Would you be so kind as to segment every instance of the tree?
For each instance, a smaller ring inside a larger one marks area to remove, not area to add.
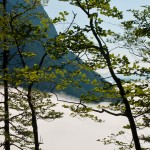
[[[129,94],[130,104],[133,109],[133,112],[136,119],[141,118],[140,120],[141,121],[137,121],[137,127],[141,129],[146,128],[149,126],[149,109],[149,87],[150,80],[149,72],[150,68],[149,67],[149,58],[150,60],[149,45],[150,45],[149,40],[150,33],[149,32],[149,21],[150,17],[149,15],[150,11],[150,7],[148,6],[143,6],[143,10],[139,11],[140,10],[128,10],[133,14],[134,18],[135,19],[123,22],[122,21],[123,34],[117,34],[117,33],[113,35],[113,39],[109,41],[112,42],[117,43],[114,41],[117,41],[118,46],[121,48],[127,49],[135,58],[134,67],[134,71],[133,68],[129,72],[128,70],[129,75],[133,75],[137,78],[133,83],[133,81],[126,87],[129,91],[133,91],[135,93]],[[146,141],[149,141],[149,136],[146,138],[144,134],[140,138]]]
[[[9,6],[10,2],[4,0],[1,4],[1,31],[2,31],[0,36],[3,44],[0,48],[2,57],[1,64],[2,62],[2,72],[1,81],[3,81],[2,86],[4,86],[4,93],[1,94],[4,96],[4,109],[1,105],[2,116],[4,123],[4,134],[5,140],[2,144],[6,150],[9,150],[11,146],[15,146],[19,149],[24,149],[24,148],[40,150],[39,146],[40,142],[38,138],[38,131],[37,118],[44,119],[53,119],[57,118],[62,117],[62,113],[49,109],[55,106],[49,99],[49,94],[45,94],[38,91],[33,90],[33,86],[41,82],[51,82],[57,77],[53,72],[53,67],[56,68],[57,65],[46,68],[43,65],[44,60],[50,58],[51,55],[56,59],[62,56],[66,52],[58,52],[56,57],[56,52],[53,51],[53,44],[57,38],[47,38],[47,33],[49,21],[43,18],[45,14],[39,13],[35,11],[40,5],[40,1],[35,0],[31,1],[20,1],[13,6]],[[36,56],[37,51],[35,50],[33,45],[32,50],[27,50],[26,45],[28,44],[32,44],[37,41],[43,46],[43,55],[38,63],[28,64],[28,60]],[[32,16],[37,22],[37,20],[41,21],[41,26],[35,24],[35,22],[31,20]],[[25,87],[27,91],[22,91],[17,87],[21,85]],[[10,91],[10,88],[16,89],[18,93]],[[61,69],[57,68],[57,70],[61,76],[62,73],[63,75],[63,71],[59,71]],[[33,130],[31,132],[28,128],[32,126]],[[10,11],[6,6],[8,7],[12,7]],[[16,115],[15,112],[22,112]],[[3,136],[3,129],[2,134]]]
[[[149,98],[149,89],[148,84],[143,83],[139,85],[131,80],[129,81],[123,80],[117,76],[122,73],[125,76],[129,76],[140,72],[140,75],[144,73],[147,76],[149,76],[149,67],[147,70],[145,67],[139,68],[140,67],[137,62],[131,63],[127,56],[116,55],[111,50],[105,41],[104,42],[105,38],[114,34],[111,30],[105,30],[102,26],[102,22],[101,15],[114,18],[121,19],[123,14],[115,7],[111,8],[110,5],[110,1],[99,1],[93,0],[89,1],[85,0],[81,1],[77,0],[67,0],[71,4],[76,6],[80,8],[86,15],[89,20],[89,24],[86,24],[84,28],[77,25],[72,27],[74,28],[63,35],[67,36],[65,37],[64,43],[69,50],[77,54],[77,56],[80,56],[81,52],[85,54],[91,54],[91,58],[87,58],[87,61],[85,61],[84,65],[87,69],[91,69],[95,70],[107,68],[110,73],[110,77],[114,80],[113,84],[109,83],[104,80],[104,82],[108,84],[99,87],[100,83],[99,85],[96,80],[91,83],[95,85],[95,92],[99,92],[103,93],[102,97],[98,97],[98,99],[103,98],[107,98],[116,97],[117,99],[109,108],[112,110],[118,110],[122,113],[117,114],[102,108],[102,110],[87,109],[85,112],[86,105],[81,102],[86,100],[92,101],[93,99],[89,93],[87,96],[83,95],[80,100],[80,103],[76,103],[77,107],[73,106],[69,107],[76,113],[87,113],[92,110],[100,113],[104,112],[104,111],[116,116],[120,116],[119,115],[127,117],[129,122],[129,126],[131,130],[133,138],[135,149],[139,150],[141,149],[140,138],[138,135],[137,130],[138,124],[136,124],[135,119],[138,115],[134,116],[135,113],[141,114],[142,107],[138,104],[143,102],[142,100],[146,95],[146,102]],[[134,31],[134,32],[129,33],[127,37],[125,37],[131,45],[135,41],[131,38],[127,38],[130,36],[135,37],[131,35],[135,33],[135,29],[130,26],[132,22],[126,22],[124,26]],[[144,24],[144,28],[140,28],[136,29],[136,34],[143,35],[143,31],[148,31]],[[87,37],[88,33],[92,34],[95,42]],[[148,49],[142,58],[147,57],[147,52],[149,53]],[[139,21],[141,19],[136,11],[136,16],[139,17]],[[136,100],[136,96],[139,96],[141,99]],[[142,111],[143,115],[147,112]],[[149,111],[148,107],[146,107],[146,110]],[[129,148],[133,147],[129,144]],[[142,53],[145,52],[145,48]]]
[[[7,78],[8,70],[7,71],[8,65],[8,58],[9,52],[7,44],[7,25],[8,21],[7,18],[6,7],[7,1],[5,0],[1,2],[1,8],[2,12],[1,10],[2,18],[1,16],[2,24],[1,28],[3,32],[2,39],[3,47],[2,45],[3,49],[2,57],[3,61],[2,59],[3,65],[2,63],[3,77],[4,93],[5,96],[4,97],[4,127],[5,143],[5,148],[8,150],[10,150],[10,139],[9,122],[9,114],[8,97],[8,82],[6,78]]]

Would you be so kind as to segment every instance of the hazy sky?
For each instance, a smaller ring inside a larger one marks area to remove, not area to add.
[[[70,12],[70,15],[68,17],[68,23],[71,22],[73,16],[72,14],[72,10],[75,13],[77,13],[76,23],[81,24],[79,25],[85,24],[86,20],[86,18],[82,11],[78,8],[74,6],[70,5],[68,4],[70,3],[65,2],[61,2],[57,0],[49,0],[48,6],[45,6],[45,9],[48,14],[51,18],[53,18],[58,15],[59,12],[62,11],[66,11]],[[150,4],[149,0],[112,0],[111,2],[112,6],[115,6],[120,10],[124,12],[124,18],[126,19],[130,19],[132,15],[131,14],[126,12],[126,10],[131,9],[141,9],[142,4],[143,5],[147,5]],[[62,28],[62,31],[64,26],[65,25],[56,25],[56,29],[61,30],[60,28]],[[109,21],[109,17],[107,21],[107,22]],[[115,22],[117,23],[116,20]]]
[[[65,10],[69,11],[76,10],[76,12],[79,12],[78,9],[73,6],[70,6],[69,3],[65,2],[61,2],[57,0],[49,0],[48,6],[45,6],[45,8],[48,13],[51,17],[55,16],[59,11]],[[134,8],[136,9],[140,9],[141,4],[142,5],[146,5],[150,4],[149,0],[111,0],[112,7],[113,6],[117,6],[117,8],[119,8],[121,10],[125,11],[125,10]]]
[[[70,13],[67,18],[67,21],[64,23],[55,24],[55,27],[58,32],[62,31],[63,32],[69,25],[72,20],[73,16],[72,11],[77,14],[77,16],[75,20],[75,23],[81,26],[83,26],[86,24],[88,24],[88,20],[86,16],[80,8],[73,6],[66,2],[61,2],[57,0],[49,0],[49,5],[44,7],[50,18],[54,18],[54,17],[58,16],[59,12],[62,11],[67,11]],[[124,20],[127,20],[132,19],[132,13],[125,11],[131,9],[136,9],[138,10],[143,8],[140,6],[149,5],[150,3],[150,1],[148,0],[112,0],[111,3],[112,6],[116,6],[120,11],[123,11]],[[109,17],[105,17],[103,25],[104,29],[111,29],[116,32],[120,32],[124,30],[121,30],[117,25],[121,22],[119,21],[124,21],[122,20],[118,21],[117,19],[113,19]],[[132,55],[130,55],[127,51],[120,49],[118,52],[118,48],[115,53],[118,54],[118,53],[122,55],[128,55],[131,61],[135,59],[136,58]],[[111,45],[110,48],[113,49],[117,46],[115,45]],[[103,70],[102,73],[108,73],[108,72],[107,68],[104,72]],[[89,36],[91,36],[90,34]]]

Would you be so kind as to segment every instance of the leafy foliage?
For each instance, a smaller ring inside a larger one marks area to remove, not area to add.
[[[77,0],[65,0],[71,4],[76,6],[80,8],[86,15],[89,20],[89,24],[87,24],[83,27],[76,25],[71,29],[67,31],[64,35],[64,44],[79,57],[81,53],[87,55],[87,60],[85,60],[85,69],[92,68],[93,70],[104,69],[108,69],[110,73],[110,77],[108,77],[113,79],[114,83],[109,83],[105,80],[101,80],[105,83],[102,87],[94,79],[91,84],[95,84],[95,91],[101,93],[102,93],[104,99],[111,98],[116,98],[114,103],[113,103],[107,108],[113,111],[120,111],[122,115],[127,117],[129,121],[129,125],[125,127],[130,127],[132,134],[134,142],[135,149],[139,150],[141,148],[138,135],[136,129],[141,124],[140,120],[138,123],[136,122],[137,118],[143,116],[147,121],[149,110],[149,67],[149,31],[149,6],[146,6],[144,10],[140,12],[135,10],[131,11],[133,14],[136,20],[127,21],[122,23],[125,32],[121,35],[117,34],[110,30],[105,30],[102,26],[102,22],[101,15],[114,18],[121,19],[123,14],[114,7],[112,9],[110,6],[110,1],[106,1],[102,0],[101,1],[85,0],[81,1]],[[115,44],[120,43],[119,48],[129,49],[129,51],[141,58],[139,61],[135,60],[134,62],[131,62],[128,56],[122,55],[117,55],[112,51],[108,47],[104,37],[108,37],[112,36],[113,40],[108,41]],[[86,95],[88,96],[82,95],[80,101],[93,101],[97,96],[90,93]],[[129,77],[133,75],[136,75],[138,79],[136,80],[123,80],[118,77],[118,74]],[[92,34],[96,44],[89,37],[88,39],[88,34]],[[118,145],[121,145],[122,150],[124,143],[117,141]],[[141,65],[141,61],[148,64],[146,67]],[[108,111],[109,114],[117,115],[113,113]],[[103,108],[102,111],[96,111],[100,113],[103,112]],[[82,105],[82,103],[78,103],[78,105]],[[74,108],[73,111],[77,111]],[[109,142],[111,143],[111,139]]]
[[[34,149],[39,150],[40,140],[39,142],[38,136],[37,119],[52,120],[62,117],[63,113],[54,111],[56,110],[51,108],[56,106],[56,104],[52,103],[50,99],[51,99],[49,94],[34,90],[33,87],[35,83],[54,81],[56,74],[62,75],[66,72],[57,68],[54,74],[53,69],[55,66],[51,67],[50,65],[48,69],[43,67],[43,63],[45,59],[50,59],[53,55],[53,59],[57,59],[67,52],[64,52],[57,56],[56,51],[52,50],[54,47],[53,43],[57,44],[60,40],[49,38],[48,37],[48,30],[50,21],[44,18],[45,14],[35,11],[41,6],[40,1],[36,1],[20,1],[13,6],[11,3],[4,1],[0,5],[2,8],[0,13],[1,23],[0,31],[2,31],[0,34],[0,39],[2,43],[0,47],[0,53],[1,77],[0,81],[5,90],[1,94],[4,98],[1,103],[0,106],[2,114],[1,117],[4,118],[0,121],[4,122],[4,126],[1,127],[1,135],[4,136],[4,142],[0,146],[6,149],[10,149],[11,146],[14,146],[19,149]],[[37,56],[38,51],[34,48],[35,42],[40,43],[43,48],[44,54],[39,58],[39,62],[32,65],[28,63],[32,58]],[[33,44],[32,49],[28,49],[24,48],[29,44]],[[26,90],[22,90],[18,87],[25,84]],[[11,10],[6,11],[6,3]],[[35,24],[39,20],[39,25]],[[13,92],[15,88],[17,90]],[[58,54],[61,52],[59,50]]]

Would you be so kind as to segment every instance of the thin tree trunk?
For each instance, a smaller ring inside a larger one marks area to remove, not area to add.
[[[114,79],[116,83],[118,88],[119,88],[120,94],[121,96],[126,109],[126,113],[125,111],[127,118],[128,118],[131,129],[132,134],[136,150],[141,150],[141,147],[139,138],[137,132],[136,126],[132,113],[130,105],[126,97],[125,96],[125,92],[120,79],[118,78],[117,77],[114,72],[114,71],[111,66],[112,66],[110,60],[109,56],[105,56],[105,58],[107,61],[109,70],[111,74],[113,79]]]
[[[109,71],[112,76],[112,77],[116,83],[118,88],[119,88],[120,94],[120,95],[122,98],[123,102],[125,105],[126,111],[126,115],[129,121],[129,123],[130,125],[133,138],[136,150],[141,150],[141,147],[139,138],[137,132],[136,126],[132,113],[129,102],[128,101],[126,97],[125,96],[125,92],[120,79],[117,77],[112,67],[111,61],[110,58],[109,52],[107,48],[103,48],[101,41],[96,32],[93,25],[93,20],[91,17],[90,22],[91,29],[93,33],[93,35],[94,35],[96,39],[99,44],[99,49],[101,54],[102,54],[105,59],[107,63],[107,65],[109,69]],[[87,14],[88,16],[88,11]]]
[[[5,150],[10,150],[10,138],[9,123],[9,107],[8,100],[9,102],[8,95],[8,81],[6,80],[2,81],[4,82],[4,117],[5,115],[4,120],[4,132],[5,140],[4,144]],[[3,55],[4,60],[3,61],[6,61],[5,56],[6,58],[5,53],[7,52],[4,52],[4,57]],[[3,64],[3,69],[4,67],[6,71],[6,69],[5,62]],[[8,74],[6,73],[8,72],[4,71],[4,77]]]
[[[5,115],[4,124],[4,128],[5,142],[4,144],[5,150],[10,150],[10,138],[9,123],[9,107],[8,100],[9,102],[8,97],[8,83],[5,79],[4,82],[4,111]]]
[[[32,90],[32,85],[34,84],[30,84],[28,88],[28,95],[27,95],[29,107],[30,107],[32,115],[32,125],[34,137],[35,150],[39,150],[39,146],[38,133],[38,129],[36,115],[35,109],[32,103],[32,98],[31,94]]]
[[[7,25],[6,16],[7,18],[6,13],[6,5],[7,1],[5,0],[3,0],[3,19],[4,17],[3,33],[4,33],[3,36],[4,41],[3,42],[4,46],[3,44],[3,73],[4,81],[3,79],[4,87],[4,134],[5,138],[4,145],[5,150],[10,150],[10,138],[9,123],[9,106],[8,101],[9,103],[8,92],[8,81],[7,77],[8,73],[7,67],[8,69],[8,63],[9,51],[7,47],[7,39],[6,35]]]
[[[130,124],[132,134],[135,146],[136,150],[141,150],[141,147],[139,139],[137,132],[136,125],[133,117],[129,103],[127,99],[126,98],[123,100],[126,108],[126,114]]]

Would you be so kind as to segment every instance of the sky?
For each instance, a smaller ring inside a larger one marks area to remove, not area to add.
[[[85,14],[78,7],[71,5],[67,2],[61,2],[57,0],[49,0],[49,1],[48,5],[44,7],[45,10],[49,16],[49,17],[53,19],[54,17],[58,16],[59,12],[61,11],[65,11],[69,12],[69,15],[67,17],[67,21],[64,23],[55,24],[55,27],[58,33],[66,30],[72,20],[73,16],[72,10],[76,15],[77,13],[77,16],[74,22],[79,25],[82,26],[83,26],[86,24],[88,24],[88,20]],[[112,6],[116,6],[120,11],[123,11],[124,20],[128,20],[133,18],[132,14],[126,10],[132,9],[136,9],[139,10],[143,8],[140,6],[149,5],[150,3],[148,0],[111,0],[111,4]],[[114,19],[106,17],[103,24],[104,29],[113,29],[113,30],[118,32],[122,32],[122,29],[119,27],[118,26],[122,20],[118,21],[117,19]],[[135,57],[128,52],[124,50],[120,49],[119,51],[118,48],[115,52],[115,54],[127,55],[130,60],[133,61],[136,59]],[[105,70],[99,71],[99,73],[104,74],[108,74],[108,70],[106,68]],[[115,45],[111,45],[111,49],[113,49],[117,46]],[[91,36],[90,34],[89,36]]]
[[[87,17],[80,8],[77,7],[69,4],[68,2],[64,2],[56,0],[49,0],[49,1],[48,5],[44,7],[45,10],[49,16],[52,19],[58,16],[60,11],[65,11],[69,12],[69,15],[65,18],[67,19],[64,23],[60,23],[54,24],[55,27],[58,33],[60,32],[64,32],[70,24],[73,18],[73,11],[76,15],[77,14],[76,18],[74,21],[75,24],[77,24],[82,27],[83,26],[86,24],[88,24],[89,21]],[[111,6],[115,6],[119,9],[117,10],[123,11],[123,20],[120,20],[109,17],[101,18],[105,21],[104,22],[102,25],[103,28],[107,30],[107,29],[111,29],[118,32],[122,32],[122,30],[118,25],[124,20],[128,20],[133,18],[132,13],[125,10],[133,9],[137,9],[138,10],[142,9],[141,5],[142,6],[150,4],[150,2],[147,1],[149,0],[111,0]],[[89,33],[89,37],[91,36]],[[105,16],[100,16],[103,17]],[[113,46],[112,49],[114,48]]]
[[[68,11],[70,13],[68,17],[67,18],[67,22],[70,23],[72,19],[73,16],[72,11],[75,13],[77,13],[77,17],[75,21],[77,24],[81,25],[85,24],[87,20],[86,17],[80,9],[76,7],[71,5],[67,2],[61,2],[57,0],[49,0],[49,1],[48,5],[44,7],[49,16],[49,17],[53,18],[57,16],[58,15],[60,11]],[[115,6],[120,10],[124,12],[124,20],[129,19],[133,16],[131,14],[126,12],[126,10],[133,9],[141,9],[141,6],[150,4],[149,0],[112,0],[111,3],[112,6]],[[62,25],[55,25],[55,26],[57,30],[61,30],[65,29],[64,25],[60,24]],[[117,23],[117,20],[113,20],[112,23]],[[107,22],[109,22],[110,18],[109,19],[108,17]]]
[[[92,120],[88,118],[82,118],[78,116],[74,117],[70,117],[71,112],[67,109],[62,108],[61,105],[64,103],[59,103],[56,108],[57,110],[62,111],[65,113],[63,118],[48,122],[46,121],[40,121],[38,122],[39,128],[39,132],[41,139],[45,143],[41,145],[42,149],[43,150],[118,150],[118,148],[115,144],[109,145],[105,145],[101,142],[97,140],[101,140],[106,137],[112,133],[117,134],[120,130],[124,130],[125,134],[118,137],[118,140],[122,140],[124,142],[130,142],[132,137],[131,134],[130,130],[126,130],[122,129],[122,126],[126,125],[128,122],[127,118],[118,116],[118,117],[110,115],[106,113],[99,114],[97,113],[92,113],[98,116],[98,118],[103,120],[104,122],[98,123],[100,122],[95,122]],[[60,99],[64,99],[69,100],[73,98],[62,94]],[[141,134],[147,135],[148,130],[143,130],[138,132]],[[144,145],[148,147],[150,147],[150,143],[143,143],[142,141],[142,145]],[[55,96],[52,96],[52,99],[55,103]]]
[[[96,141],[98,138],[102,139],[102,137],[106,137],[106,135],[110,135],[107,133],[113,133],[117,132],[115,129],[120,130],[127,120],[124,118],[120,117],[114,118],[113,116],[105,115],[107,114],[103,114],[98,117],[106,119],[106,120],[103,124],[93,122],[88,120],[83,120],[80,118],[64,118],[56,121],[49,124],[45,125],[46,129],[45,134],[42,132],[44,135],[41,137],[44,137],[45,144],[43,145],[44,147],[45,145],[44,150],[48,150],[48,146],[50,146],[52,150],[86,150],[93,150],[91,149],[97,150],[101,149],[106,150],[110,150],[115,149],[115,147],[111,145],[107,146],[100,143]],[[67,19],[67,23],[69,24],[72,20],[73,14],[72,16],[72,11],[77,14],[77,19],[76,17],[75,23],[82,25],[86,24],[87,20],[86,16],[83,13],[79,8],[72,6],[65,2],[60,2],[57,0],[50,0],[48,6],[45,6],[45,9],[48,14],[51,18],[53,18],[58,15],[59,11],[67,11],[71,12]],[[111,2],[112,6],[116,6],[119,10],[123,11],[124,15],[124,19],[127,20],[132,18],[132,15],[128,12],[126,12],[126,10],[133,9],[137,9],[137,10],[141,9],[141,6],[150,4],[150,0],[112,0]],[[59,24],[55,25],[57,32],[65,30],[67,24]],[[131,133],[130,133],[126,131],[126,135],[122,137],[125,142],[129,142],[130,140]],[[116,20],[112,21],[109,17],[108,19],[104,21],[106,22],[106,27],[110,23],[115,24],[120,23]],[[40,125],[42,126],[42,122]],[[150,145],[147,146],[150,147]]]
[[[93,150],[91,149],[98,150],[111,150],[115,148],[111,146],[113,145],[107,146],[106,146],[96,140],[110,134],[116,132],[116,129],[120,130],[125,123],[127,123],[127,120],[121,117],[117,117],[117,119],[105,113],[98,116],[102,119],[110,118],[103,123],[96,123],[88,119],[78,118],[72,118],[69,116],[70,112],[66,111],[67,115],[66,114],[64,118],[54,121],[50,122],[39,122],[39,130],[40,136],[41,136],[44,143],[42,146],[44,150]],[[66,10],[70,12],[74,11],[74,12],[78,14],[78,16],[76,22],[82,25],[86,23],[86,19],[84,15],[78,8],[71,6],[64,2],[59,2],[56,0],[50,0],[49,5],[44,7],[50,17],[53,18],[61,11]],[[148,0],[112,0],[112,5],[116,5],[119,9],[124,11],[131,8],[140,9],[140,6],[143,5],[148,4]],[[130,136],[123,136],[124,141],[130,141],[130,137],[131,133],[126,133]],[[64,25],[56,25],[56,29],[60,30],[60,31],[64,29]],[[70,22],[73,16],[69,16],[68,18],[68,22]],[[131,17],[128,13],[125,18],[129,18]],[[62,110],[63,108],[59,106],[58,110]],[[148,145],[150,148],[150,143],[149,145]]]

